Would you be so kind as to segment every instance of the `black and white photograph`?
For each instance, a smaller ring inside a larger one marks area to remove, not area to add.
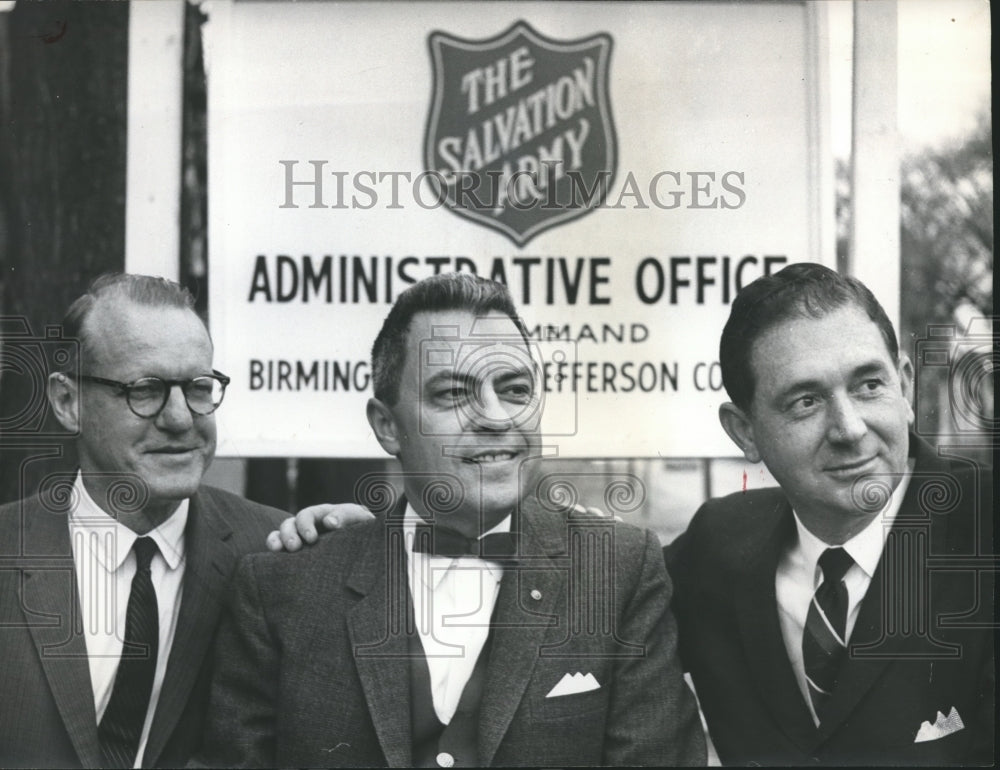
[[[988,0],[0,0],[0,768],[286,767],[993,766],[997,761],[994,457],[1000,442],[994,408],[993,187],[991,8]]]

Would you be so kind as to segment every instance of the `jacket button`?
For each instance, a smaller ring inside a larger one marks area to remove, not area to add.
[[[532,589],[530,593],[531,598],[536,601],[541,600],[542,596],[541,592],[537,589]]]
[[[454,766],[455,762],[455,758],[449,752],[440,752],[436,757],[436,761],[439,767],[450,768]]]

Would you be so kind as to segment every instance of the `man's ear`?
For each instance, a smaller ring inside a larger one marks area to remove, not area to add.
[[[733,403],[727,402],[721,405],[719,409],[719,418],[722,426],[731,439],[741,450],[748,461],[754,463],[760,462],[761,456],[756,445],[753,426],[749,416],[741,409]]]
[[[390,407],[380,400],[373,397],[367,401],[366,413],[368,421],[379,443],[388,454],[398,456],[400,448],[399,439],[399,431]]]
[[[47,396],[53,412],[60,423],[65,429],[74,434],[78,433],[80,429],[80,410],[79,383],[62,373],[56,372],[49,376],[47,386]]]
[[[900,354],[898,369],[903,396],[907,403],[909,412],[908,417],[908,424],[912,426],[915,421],[915,416],[913,403],[914,387],[914,369],[911,361],[906,354]]]

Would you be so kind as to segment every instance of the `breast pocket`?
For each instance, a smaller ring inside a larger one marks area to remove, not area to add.
[[[534,716],[539,719],[553,719],[576,718],[597,714],[606,711],[608,692],[604,687],[592,690],[561,695],[546,696],[547,691],[539,694],[532,700],[532,711]]]

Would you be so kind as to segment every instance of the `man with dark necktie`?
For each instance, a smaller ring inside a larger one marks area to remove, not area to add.
[[[49,477],[39,492],[0,508],[0,694],[0,767],[120,767],[183,766],[200,743],[207,703],[211,648],[226,585],[240,555],[263,548],[267,533],[283,514],[200,484],[216,450],[215,411],[222,402],[228,377],[212,369],[213,347],[206,328],[194,311],[192,296],[176,283],[148,276],[120,274],[100,277],[67,311],[62,338],[79,342],[48,380],[49,403],[61,424],[75,435],[79,469],[74,475]]]
[[[864,285],[817,264],[797,264],[747,285],[736,298],[719,347],[723,380],[732,401],[720,407],[720,422],[750,462],[764,462],[781,487],[743,492],[707,502],[695,515],[686,532],[665,550],[674,589],[673,610],[679,624],[681,659],[692,677],[718,755],[725,765],[986,764],[994,759],[994,726],[993,585],[997,561],[992,536],[992,491],[989,472],[962,458],[961,445],[934,449],[910,431],[913,370],[882,307]],[[292,550],[317,540],[317,529],[333,529],[370,515],[353,504],[311,507],[286,520],[271,541]]]
[[[532,495],[532,461],[540,457],[540,386],[523,327],[505,287],[473,275],[451,274],[425,279],[399,296],[372,348],[374,393],[367,406],[368,421],[382,448],[399,459],[404,496],[392,501],[387,478],[361,480],[386,497],[376,518],[346,529],[299,553],[251,555],[240,566],[232,608],[220,630],[204,763],[227,766],[324,766],[635,765],[704,764],[705,745],[694,701],[682,678],[676,655],[676,629],[669,611],[670,587],[656,536],[600,517],[577,516]]]
[[[666,549],[685,666],[690,672],[715,746],[723,764],[796,765],[843,764],[985,764],[993,760],[994,706],[992,508],[989,479],[954,446],[936,451],[910,431],[913,370],[882,307],[863,284],[816,264],[796,264],[747,285],[736,298],[719,347],[723,381],[732,401],[719,409],[722,425],[750,462],[763,461],[781,487],[742,492],[704,503],[683,535]]]

